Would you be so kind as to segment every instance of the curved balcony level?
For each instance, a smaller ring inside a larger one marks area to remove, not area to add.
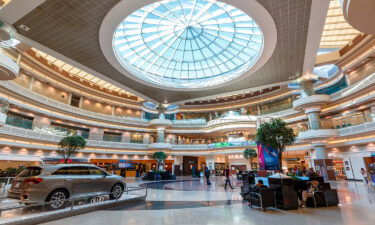
[[[315,142],[325,141],[331,138],[337,137],[338,135],[338,131],[335,129],[320,129],[316,130],[310,130],[302,132],[299,133],[297,139],[297,140],[302,142],[305,141],[311,141]]]
[[[3,54],[0,54],[0,80],[12,80],[16,78],[16,77],[19,73],[20,68],[18,64],[15,62],[9,57]]]
[[[317,94],[319,95],[315,95],[307,96],[303,97],[294,101],[293,104],[294,109],[302,111],[306,109],[311,108],[319,107],[328,103],[329,101],[330,103],[330,97],[329,95],[325,95]]]
[[[172,145],[169,143],[151,143],[153,144],[149,144],[148,147],[149,149],[157,151],[170,150],[172,149]]]
[[[172,126],[172,121],[167,119],[154,119],[149,121],[149,125],[154,127],[161,128],[166,128]]]

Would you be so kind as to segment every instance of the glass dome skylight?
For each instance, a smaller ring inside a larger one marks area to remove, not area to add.
[[[242,11],[230,5],[214,0],[164,0],[153,3],[135,11],[123,20],[116,29],[113,38],[113,48],[119,62],[131,73],[141,79],[158,85],[175,88],[202,88],[222,84],[239,76],[250,69],[257,61],[262,52],[263,46],[263,37],[261,29],[253,19]]]

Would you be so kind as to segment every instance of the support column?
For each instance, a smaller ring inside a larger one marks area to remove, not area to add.
[[[71,105],[72,95],[74,94],[70,93],[69,92],[68,101],[68,105]]]
[[[89,140],[94,140],[101,141],[103,140],[104,130],[105,129],[99,128],[91,128],[89,134]]]
[[[158,127],[157,130],[157,143],[164,143],[165,135],[165,128],[163,127]]]
[[[82,108],[83,102],[83,97],[81,95],[79,102],[79,108]]]
[[[315,151],[315,158],[314,162],[315,170],[320,176],[324,177],[324,180],[335,180],[335,175],[333,161],[332,159],[328,159],[328,154],[327,150],[326,145],[325,143],[313,143],[313,144]]]
[[[51,123],[51,120],[49,118],[40,116],[35,116],[33,120],[33,129],[37,128],[41,129],[39,128],[46,128],[50,127]]]
[[[130,136],[131,136],[130,132],[126,131],[127,132],[123,132],[122,135],[122,142],[129,143],[130,143]]]
[[[305,110],[305,112],[308,116],[309,122],[309,129],[314,130],[319,130],[321,128],[320,113],[320,108],[309,108]]]
[[[35,77],[32,76],[28,87],[29,90],[32,90],[35,82]]]
[[[317,75],[309,74],[302,77],[297,80],[299,86],[302,90],[300,99],[296,99],[293,103],[294,108],[298,110],[303,111],[307,114],[308,118],[309,129],[307,131],[301,132],[298,134],[300,140],[306,142],[310,142],[313,147],[315,154],[314,160],[313,161],[314,169],[319,175],[324,177],[325,180],[334,180],[335,178],[333,167],[333,163],[332,159],[328,159],[328,154],[326,145],[326,141],[330,138],[333,138],[337,136],[337,130],[333,129],[328,129],[322,128],[321,123],[320,117],[321,107],[326,104],[330,101],[329,95],[315,94],[314,85],[320,78]]]
[[[116,106],[112,105],[111,110],[111,115],[114,116],[115,114],[115,107]]]
[[[326,146],[324,143],[320,143],[318,144],[313,144],[314,146],[315,151],[316,159],[328,159],[328,154]]]
[[[146,133],[143,135],[143,144],[149,144],[150,142],[150,134]]]

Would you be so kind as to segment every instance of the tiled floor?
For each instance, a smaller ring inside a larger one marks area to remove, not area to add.
[[[271,209],[264,212],[257,209],[250,209],[247,204],[242,202],[239,193],[239,188],[225,192],[220,181],[214,181],[212,187],[207,187],[204,182],[199,180],[193,182],[171,183],[165,184],[163,189],[149,189],[146,203],[136,205],[129,207],[122,207],[99,211],[80,215],[47,223],[49,225],[71,224],[90,225],[102,224],[109,225],[114,224],[141,225],[145,224],[149,225],[164,224],[206,224],[221,225],[242,224],[271,225],[269,224],[304,225],[314,224],[325,225],[347,224],[354,225],[369,225],[375,223],[375,192],[373,187],[366,187],[362,182],[351,182],[341,181],[330,184],[339,190],[339,195],[341,203],[339,207],[320,208],[316,209],[311,208],[307,208],[296,210],[286,211]]]

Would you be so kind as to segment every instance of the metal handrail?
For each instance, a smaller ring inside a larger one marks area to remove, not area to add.
[[[64,204],[68,206],[70,206],[70,210],[74,209],[75,202],[80,201],[86,201],[86,202],[90,199],[103,196],[118,193],[120,192],[102,192],[104,193],[96,194],[88,194],[84,196],[77,197],[64,200]],[[19,205],[12,206],[1,208],[0,209],[0,214],[4,211],[13,210],[15,209],[35,207],[41,206],[44,208],[54,202],[44,202],[42,203],[26,205],[19,204]],[[130,187],[126,186],[124,190],[120,193],[122,193],[120,197],[115,196],[115,199],[109,199],[105,201],[101,201],[99,202],[119,201],[119,200],[124,193],[129,194],[129,192],[140,190],[145,190],[145,194],[143,195],[139,195],[142,196],[147,197],[148,192],[147,187]],[[54,210],[58,210],[68,208],[66,207],[61,207],[63,208],[55,209],[51,209]],[[89,204],[94,204],[92,203],[86,203]]]

